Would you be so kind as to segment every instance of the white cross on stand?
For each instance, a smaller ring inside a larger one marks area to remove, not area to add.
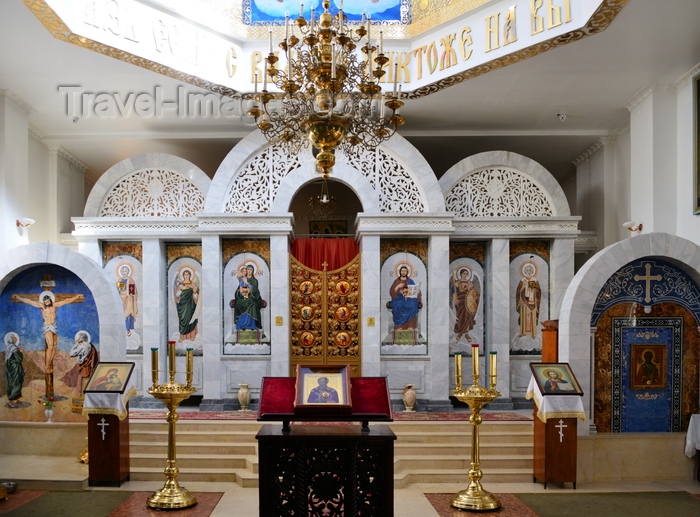
[[[101,422],[97,424],[97,426],[102,428],[101,431],[102,436],[102,440],[104,441],[106,436],[105,426],[109,426],[111,424],[107,423],[106,422],[104,416],[101,420]]]
[[[563,441],[564,434],[563,433],[563,428],[565,428],[569,426],[564,424],[562,419],[560,419],[559,422],[559,424],[554,426],[554,427],[559,428],[559,433],[560,443],[564,442]]]

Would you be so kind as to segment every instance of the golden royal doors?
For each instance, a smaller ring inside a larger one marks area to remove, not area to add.
[[[291,282],[290,305],[291,309],[290,320],[290,375],[295,375],[297,364],[349,364],[352,377],[361,375],[360,318],[360,254],[342,268],[331,271],[320,271],[311,269],[303,265],[295,257],[290,257],[290,276]]]

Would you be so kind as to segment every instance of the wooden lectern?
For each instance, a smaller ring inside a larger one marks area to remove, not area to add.
[[[391,422],[392,416],[388,385],[385,377],[365,377],[351,378],[352,404],[351,411],[334,411],[333,407],[328,407],[328,412],[295,412],[295,378],[265,377],[262,383],[258,421],[282,421],[283,425],[264,425],[256,437],[259,445],[259,516],[308,515],[314,509],[320,515],[324,511],[331,515],[378,515],[390,517],[394,514],[393,503],[394,443],[396,436],[386,425],[367,425],[371,421]],[[304,421],[325,422],[328,425],[303,425]],[[361,422],[362,426],[350,425],[351,422]],[[290,425],[291,420],[302,423]]]
[[[128,481],[130,477],[129,442],[129,421],[128,414],[122,421],[115,414],[90,414],[88,422],[89,480],[89,486],[100,486],[119,487],[124,482]]]
[[[88,419],[89,486],[103,486],[118,487],[130,478],[129,445],[129,426],[128,399],[137,393],[131,383],[131,375],[135,363],[121,362],[99,362],[84,390],[83,413]]]
[[[533,467],[533,482],[542,481],[546,490],[548,482],[563,483],[572,481],[574,490],[576,486],[577,464],[577,418],[585,419],[585,414],[581,398],[582,392],[579,384],[567,363],[530,363],[533,374],[526,398],[535,398],[534,421]],[[553,372],[554,377],[549,377],[548,372]]]

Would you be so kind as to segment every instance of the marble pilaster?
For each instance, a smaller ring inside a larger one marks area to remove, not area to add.
[[[271,287],[272,291],[269,308],[271,319],[271,344],[270,371],[269,375],[285,377],[290,375],[290,367],[289,348],[290,344],[289,333],[289,316],[290,312],[289,291],[290,286],[289,271],[289,254],[288,235],[272,235],[270,239],[271,261],[270,267]],[[277,325],[277,318],[281,318],[282,324]]]
[[[562,301],[564,294],[574,275],[574,239],[568,238],[558,238],[553,240],[550,251],[551,252],[550,263],[550,278],[551,280],[549,305],[550,319],[558,319]]]
[[[219,399],[225,391],[221,378],[221,361],[223,337],[222,316],[222,259],[221,240],[218,235],[204,235],[202,239],[202,286],[203,306],[200,321],[200,328],[203,335],[202,380],[202,385],[196,387],[202,390],[204,399]],[[195,368],[197,364],[199,358],[195,358]]]
[[[159,362],[158,369],[160,373],[159,378],[162,383],[167,379],[164,373],[167,369],[167,339],[166,306],[163,299],[163,293],[166,293],[165,252],[164,243],[158,239],[151,238],[142,240],[143,266],[142,264],[143,278],[142,292],[141,296],[143,305],[143,355],[142,370],[144,391],[143,395],[147,397],[147,388],[152,385],[151,372],[151,348],[159,348]]]
[[[449,272],[449,235],[438,235],[430,237],[428,254],[429,272],[429,340],[429,354],[431,358],[431,381],[429,395],[430,400],[448,400],[450,391],[449,336],[449,316],[450,312],[449,303],[450,299],[449,290],[449,275],[444,273]]]
[[[380,298],[381,298],[379,273],[380,269],[380,237],[375,235],[367,235],[361,241],[362,279],[362,339],[361,343],[362,357],[362,376],[381,376],[380,355],[380,346],[381,340],[380,329]],[[373,318],[374,324],[369,326],[369,318]]]
[[[492,239],[487,255],[488,289],[486,298],[488,318],[486,324],[486,345],[484,349],[485,354],[496,350],[498,358],[498,377],[497,388],[505,399],[510,396],[510,337],[509,333],[510,323],[510,285],[509,262],[509,241],[505,239]]]

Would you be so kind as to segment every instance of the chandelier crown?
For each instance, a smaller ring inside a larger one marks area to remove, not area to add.
[[[379,83],[385,77],[388,60],[383,48],[383,34],[380,30],[378,40],[372,40],[371,19],[365,14],[353,34],[340,3],[338,12],[334,16],[329,10],[331,1],[323,0],[323,10],[316,21],[314,8],[308,22],[303,16],[303,4],[298,17],[293,22],[285,16],[285,39],[278,44],[287,59],[284,69],[277,65],[279,59],[273,51],[272,33],[270,29],[269,53],[264,62],[262,93],[258,93],[258,77],[256,73],[253,104],[248,112],[270,143],[284,146],[289,153],[294,154],[309,143],[318,151],[316,170],[326,178],[335,163],[335,152],[338,148],[349,154],[357,145],[371,150],[392,136],[406,120],[398,113],[402,106],[400,86],[397,91],[398,75],[398,64],[394,63],[393,92],[384,94]],[[268,93],[268,80],[281,92]],[[295,34],[295,30],[299,31],[301,40]]]

